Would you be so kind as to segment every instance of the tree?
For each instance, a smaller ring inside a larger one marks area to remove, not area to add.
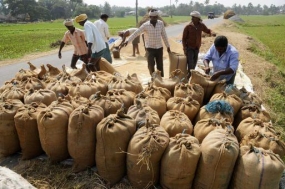
[[[210,0],[205,0],[204,4],[207,5],[209,4]]]
[[[177,7],[178,0],[175,0],[176,5]]]
[[[112,15],[112,10],[110,4],[107,2],[106,1],[103,7],[103,13],[104,13],[110,16]]]

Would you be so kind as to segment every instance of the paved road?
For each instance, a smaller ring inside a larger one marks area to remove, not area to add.
[[[36,67],[40,67],[40,65],[45,64],[43,65],[50,64],[59,68],[61,68],[63,64],[68,65],[69,65],[71,56],[72,56],[73,51],[71,50],[69,51],[62,52],[62,59],[58,59],[57,53],[34,59],[29,61],[35,65]],[[0,72],[0,86],[1,86],[7,81],[13,78],[16,73],[21,69],[28,69],[27,61],[23,62],[21,62],[1,67]],[[179,35],[180,35],[184,28],[187,23],[183,23],[185,24],[180,24],[169,26],[165,29],[168,35],[168,37],[175,37]],[[222,22],[223,18],[217,18],[213,19],[205,19],[203,22],[209,27],[210,27],[221,22]]]

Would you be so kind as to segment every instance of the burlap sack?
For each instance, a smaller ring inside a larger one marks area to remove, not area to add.
[[[217,93],[223,93],[225,90],[227,86],[225,78],[224,80],[221,80],[217,82],[212,92],[211,96],[212,96]]]
[[[83,63],[81,69],[71,69],[71,72],[68,73],[72,76],[75,76],[81,79],[81,81],[84,81],[88,74],[88,72],[86,70],[86,65],[87,64]]]
[[[175,85],[179,83],[181,81],[180,77],[182,74],[181,70],[177,70],[173,71],[169,77],[170,78],[162,78],[161,76],[161,72],[158,70],[152,74],[152,76],[153,82],[155,86],[160,87],[166,88],[170,91],[172,96],[174,95],[174,93]]]
[[[176,134],[183,133],[191,135],[193,131],[193,126],[190,120],[187,115],[180,111],[176,110],[169,110],[163,115],[160,124],[160,126],[164,128],[171,138],[176,136]]]
[[[0,94],[4,92],[6,89],[10,89],[12,87],[22,88],[21,82],[15,79],[11,79],[10,81],[5,81],[4,85],[0,86]]]
[[[37,74],[34,72],[30,70],[28,70],[20,69],[15,75],[15,79],[19,81],[24,81],[31,77],[37,77]]]
[[[269,122],[271,119],[269,112],[268,112],[265,110],[264,110],[257,106],[259,105],[251,104],[250,105],[242,106],[236,115],[234,121],[233,125],[236,129],[243,119],[244,120],[246,118],[251,117],[255,119],[259,119],[263,121],[264,122]]]
[[[240,153],[237,161],[231,183],[230,188],[237,189],[253,188],[266,189],[278,189],[280,180],[285,167],[283,162],[278,155],[271,152],[272,151],[265,150],[261,148],[257,148],[252,146],[242,146],[240,149]]]
[[[42,147],[45,152],[49,158],[52,162],[58,162],[67,159],[69,156],[67,145],[67,137],[68,125],[69,117],[71,113],[72,112],[70,108],[66,108],[62,106],[56,107],[58,106],[53,106],[47,108],[43,110],[38,114],[37,121],[40,139]]]
[[[168,52],[169,58],[169,74],[170,76],[172,72],[179,69],[180,70],[184,73],[181,74],[181,79],[183,78],[187,79],[187,73],[188,75],[187,66],[187,57],[183,54],[178,53],[174,52],[170,52],[169,54]]]
[[[161,96],[165,98],[166,102],[171,96],[171,92],[166,88],[162,87],[158,87],[153,84],[153,82],[152,82],[150,83],[149,83],[147,87],[144,90],[145,94],[152,96],[161,97]]]
[[[95,161],[96,137],[96,129],[97,125],[104,117],[104,111],[100,106],[90,104],[82,105],[77,108],[70,114],[68,126],[68,133],[67,137],[68,145],[68,151],[70,155],[74,160],[73,167],[73,171],[76,172],[82,171],[95,165]]]
[[[233,133],[229,130],[220,129],[216,129],[208,134],[203,141],[201,145],[201,156],[197,168],[194,181],[193,182],[193,188],[196,189],[202,188],[207,189],[213,188],[222,189],[227,189],[234,169],[235,163],[239,153],[239,147],[238,142],[236,138]]]
[[[129,75],[128,74],[126,78],[122,76],[117,74],[112,79],[108,84],[108,90],[115,89],[126,89],[124,90],[135,92],[133,93],[137,94],[144,90],[143,89],[142,85],[138,78],[136,74]]]
[[[256,130],[260,130],[261,128],[266,127],[266,130],[270,129],[274,130],[274,129],[271,123],[267,122],[265,122],[259,119],[255,119],[251,117],[248,117],[241,122],[236,129],[235,134],[238,140],[239,141],[248,134]]]
[[[57,80],[70,84],[75,83],[81,83],[82,81],[79,77],[75,76],[71,76],[66,70],[66,68],[64,64],[62,67],[62,72],[60,73],[56,76]]]
[[[97,105],[103,108],[104,112],[104,117],[106,117],[111,114],[115,114],[117,111],[117,110],[121,108],[122,104],[119,100],[113,97],[101,95],[100,92],[98,92],[90,96],[89,100],[96,105]]]
[[[174,93],[174,97],[180,97],[185,98],[189,96],[191,96],[193,99],[198,101],[201,106],[203,103],[204,95],[204,91],[203,87],[202,87],[198,84],[182,83],[182,82],[178,84],[175,87]]]
[[[14,116],[15,116],[18,109],[23,106],[23,104],[20,100],[16,99],[2,99],[0,102],[0,114],[1,118],[0,123],[0,157],[5,157],[13,154],[19,151],[20,151],[20,144],[15,125]]]
[[[85,80],[86,81],[95,80],[93,79],[98,79],[103,80],[104,83],[107,83],[111,81],[114,76],[114,75],[109,73],[105,71],[98,71],[94,72],[90,72],[87,76]]]
[[[210,100],[210,102],[216,100],[223,100],[227,102],[232,106],[233,110],[233,116],[235,116],[242,106],[243,102],[242,101],[239,97],[234,94],[229,95],[225,92],[221,93],[217,93],[212,96]]]
[[[185,98],[175,97],[171,97],[167,102],[167,109],[170,110],[178,110],[186,114],[192,123],[193,120],[194,122],[194,119],[200,108],[200,106],[199,102],[195,100],[190,97]]]
[[[27,90],[33,89],[34,90],[44,89],[45,87],[45,83],[43,82],[39,79],[34,77],[29,77],[31,78],[26,78],[28,79],[22,82],[23,87]]]
[[[280,139],[280,133],[277,133],[275,130],[267,128],[268,127],[263,127],[258,130],[255,130],[249,133],[243,137],[240,143],[241,146],[252,144],[253,146],[265,149],[266,150],[270,150],[275,153],[279,155],[282,159],[284,157],[285,153],[285,146],[284,142]]]
[[[36,157],[44,153],[43,149],[42,149],[39,137],[39,134],[37,122],[37,117],[40,111],[44,110],[47,106],[46,105],[42,103],[38,103],[34,102],[34,103],[24,105],[23,107],[19,108],[15,116],[14,115],[15,125],[19,139],[21,148],[22,159],[26,160],[27,159],[31,159]]]
[[[134,135],[131,140],[128,147],[127,160],[127,174],[130,182],[134,188],[140,189],[149,188],[153,186],[158,183],[159,179],[160,171],[160,161],[165,150],[168,145],[169,141],[169,136],[163,128],[158,125],[151,125],[147,123],[144,127],[140,128]]]
[[[234,11],[229,9],[229,10],[226,11],[223,16],[224,19],[228,19],[236,14],[235,13]]]
[[[22,101],[23,102],[24,102],[25,90],[23,88],[17,87],[9,87],[11,88],[7,88],[1,93],[0,94],[0,98],[13,99],[18,99]]]
[[[194,126],[199,120],[209,118],[224,119],[231,124],[232,124],[234,120],[233,113],[233,109],[231,105],[227,102],[223,100],[217,100],[209,102],[207,105],[206,105],[200,108],[199,112],[198,112],[194,122]]]
[[[56,93],[50,90],[46,89],[35,90],[35,91],[31,89],[28,93],[25,94],[24,99],[24,103],[27,104],[34,102],[44,103],[44,104],[48,106],[54,101],[57,99]]]
[[[241,98],[243,102],[243,106],[249,105],[253,104],[260,108],[261,108],[262,103],[263,103],[261,98],[259,96],[252,92],[248,92],[245,88],[241,88],[240,91],[241,91],[240,98]]]
[[[100,78],[96,78],[93,74],[92,76],[88,81],[84,81],[84,83],[88,83],[91,84],[92,87],[96,89],[96,92],[99,91],[102,93],[100,94],[106,95],[107,91],[108,91],[108,87],[107,82],[104,82],[106,81]]]
[[[79,83],[73,83],[70,85],[68,94],[71,96],[75,96],[78,93],[82,96],[86,98],[88,98],[93,94],[97,92],[97,89],[93,86],[95,85],[93,85],[88,82],[81,82]]]
[[[202,142],[207,135],[214,130],[218,128],[221,129],[232,129],[230,130],[234,131],[234,128],[228,123],[224,120],[222,119],[208,118],[207,118],[199,120],[195,125],[194,130],[194,136],[198,139],[201,144]]]
[[[117,114],[112,114],[102,120],[98,125],[96,131],[96,137],[97,141],[96,146],[96,166],[98,170],[99,175],[111,185],[111,186],[120,181],[126,174],[126,151],[127,153],[129,143],[136,130],[136,124],[134,119],[129,116],[125,114],[123,109],[119,109]]]
[[[75,109],[79,107],[80,105],[89,104],[87,103],[92,102],[87,98],[83,97],[79,94],[74,95],[76,96],[72,96],[72,97],[68,95],[64,97],[67,99],[69,98],[70,103],[71,103],[74,108]]]
[[[187,134],[178,134],[174,137],[170,138],[170,142],[163,155],[161,162],[161,166],[160,183],[163,188],[174,189],[187,189],[191,188],[192,182],[194,178],[196,169],[201,152],[200,145],[196,138]]]
[[[126,89],[111,89],[113,90],[109,90],[106,95],[107,96],[113,97],[118,99],[121,103],[122,104],[123,104],[124,111],[127,112],[130,106],[133,105],[135,96],[136,94],[134,92],[125,90]]]
[[[118,71],[112,66],[113,65],[109,63],[105,58],[101,57],[100,62],[99,60],[100,71],[104,71],[109,73],[111,74],[118,73]]]
[[[62,71],[58,69],[58,68],[51,65],[52,64],[48,64],[46,65],[48,69],[47,75],[53,77],[57,77],[60,73],[61,75]]]
[[[198,71],[194,70],[191,70],[191,76],[189,82],[191,84],[193,83],[198,84],[203,87],[204,91],[204,99],[203,104],[207,104],[207,103],[211,97],[213,91],[218,81],[212,81],[210,80],[210,76],[202,74]]]
[[[69,89],[68,85],[69,87],[69,84],[56,80],[56,81],[51,82],[46,85],[46,89],[48,89],[52,91],[56,94],[57,97],[64,96],[66,96],[68,93]]]
[[[130,106],[128,110],[127,115],[128,115],[133,118],[136,122],[136,128],[138,129],[146,125],[146,120],[148,120],[150,124],[160,124],[160,118],[157,112],[158,111],[153,110],[150,106],[146,105],[144,105],[138,100],[136,100],[134,105]]]

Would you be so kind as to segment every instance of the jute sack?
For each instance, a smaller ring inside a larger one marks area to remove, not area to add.
[[[145,94],[152,96],[161,97],[161,96],[165,98],[166,102],[170,97],[171,99],[171,92],[166,88],[162,87],[158,87],[153,84],[153,82],[149,83],[148,82],[148,86],[144,89]]]
[[[0,118],[1,116],[0,125],[0,157],[5,157],[13,154],[19,151],[20,151],[20,144],[15,125],[14,117],[16,114],[17,110],[23,106],[23,104],[20,100],[16,99],[5,99],[5,98],[0,101]]]
[[[118,73],[118,71],[112,66],[113,65],[109,63],[105,58],[101,57],[100,62],[99,60],[100,71],[104,71],[109,73],[111,74]]]
[[[81,79],[81,81],[84,81],[88,74],[88,72],[86,70],[86,65],[87,64],[83,63],[81,69],[71,69],[71,72],[69,73],[71,76],[75,76]]]
[[[5,85],[0,86],[0,94],[2,93],[7,89],[11,88],[12,87],[23,88],[21,84],[21,81],[19,81],[15,79],[11,79],[10,81],[7,81],[3,84]]]
[[[22,82],[23,87],[27,90],[33,89],[34,90],[44,89],[45,87],[45,83],[43,82],[39,79],[34,77],[29,77],[31,78],[26,78],[28,79]]]
[[[275,130],[268,129],[267,127],[262,127],[264,128],[260,128],[260,130],[255,130],[249,133],[245,136],[242,139],[240,143],[241,146],[247,145],[251,144],[256,147],[262,148],[266,150],[270,150],[276,154],[277,154],[282,158],[284,157],[285,153],[285,146],[284,142],[280,139],[280,133],[275,132]]]
[[[178,110],[186,114],[192,123],[193,120],[194,122],[194,119],[200,108],[200,106],[199,102],[195,100],[190,97],[185,98],[175,97],[171,97],[167,102],[167,109],[170,110]]]
[[[88,81],[84,81],[84,83],[87,83],[91,84],[92,89],[93,88],[95,88],[96,92],[99,91],[102,93],[100,94],[106,95],[106,94],[108,90],[108,86],[106,82],[102,79],[101,78],[97,78],[93,75],[92,74],[92,79],[91,77]]]
[[[194,179],[196,168],[200,157],[201,151],[199,141],[194,137],[190,135],[186,134],[178,134],[174,137],[170,138],[170,142],[163,155],[161,162],[161,166],[160,183],[163,188],[174,189],[187,189],[191,188],[193,179]]]
[[[31,159],[40,155],[44,153],[44,152],[41,146],[37,122],[37,117],[40,111],[44,110],[47,106],[45,104],[41,103],[33,102],[34,103],[24,105],[23,107],[19,108],[14,118],[15,122],[15,124],[20,143],[22,156],[22,159],[26,160],[27,159]]]
[[[0,94],[0,98],[13,99],[18,99],[22,101],[23,102],[24,102],[24,98],[25,94],[26,93],[24,89],[20,87],[9,87],[11,88],[7,88],[1,93]]]
[[[114,75],[104,71],[98,71],[94,72],[90,72],[87,76],[85,80],[86,81],[96,80],[99,79],[103,81],[105,83],[107,83],[111,81],[114,76]]]
[[[69,117],[72,111],[74,111],[69,108],[66,108],[62,106],[56,107],[58,106],[53,106],[47,108],[43,110],[38,114],[37,121],[40,139],[42,147],[45,152],[49,158],[52,162],[58,162],[67,159],[69,156],[67,144],[67,137],[68,125]]]
[[[140,128],[134,135],[131,140],[128,147],[127,160],[127,174],[130,182],[134,188],[141,189],[149,188],[157,184],[159,180],[160,170],[160,161],[165,150],[168,145],[169,141],[169,136],[163,128],[158,125],[152,124],[147,123],[144,127]]]
[[[160,123],[160,126],[164,128],[171,138],[176,136],[176,134],[183,133],[191,135],[193,131],[193,126],[190,120],[187,115],[182,112],[178,110],[168,110],[163,116]]]
[[[191,76],[189,82],[191,84],[193,83],[198,84],[203,87],[204,91],[204,99],[203,104],[207,104],[207,103],[211,97],[213,91],[218,81],[212,81],[210,80],[210,76],[206,75],[203,74],[198,71],[194,70],[191,70]]]
[[[241,98],[243,102],[243,106],[250,105],[250,104],[254,104],[260,108],[261,108],[262,103],[263,103],[261,98],[259,96],[252,92],[248,92],[244,87],[240,89],[240,98]]]
[[[161,75],[161,71],[157,70],[158,71],[153,72],[152,76],[153,82],[155,86],[160,87],[166,88],[170,91],[172,96],[173,96],[175,87],[176,83],[177,84],[182,80],[180,79],[182,74],[181,70],[177,70],[173,71],[169,77],[170,78],[162,78]]]
[[[67,84],[75,83],[79,83],[83,81],[78,77],[76,76],[71,76],[66,70],[66,68],[64,64],[62,67],[62,72],[60,73],[56,76],[57,80],[61,81],[62,82],[69,83]]]
[[[280,180],[285,167],[283,162],[279,155],[275,154],[268,150],[265,150],[261,148],[257,148],[251,145],[252,146],[243,146],[240,148],[240,152],[235,168],[231,183],[230,188],[237,189],[253,188],[264,189],[278,189]]]
[[[210,100],[210,102],[216,100],[223,100],[227,102],[232,106],[233,110],[233,116],[235,116],[242,106],[243,102],[242,101],[239,97],[234,94],[228,95],[228,94],[224,92],[222,93],[217,93],[212,96]]]
[[[144,90],[143,89],[141,82],[138,79],[136,74],[129,75],[128,74],[126,78],[122,76],[117,74],[112,79],[108,84],[108,90],[115,89],[126,89],[124,90],[135,92],[133,93],[137,94]]]
[[[24,81],[31,77],[37,77],[37,74],[34,72],[30,70],[28,70],[20,69],[15,75],[15,79],[19,81]]]
[[[48,89],[52,91],[56,94],[57,97],[62,96],[66,96],[68,94],[69,88],[69,86],[68,88],[69,84],[56,80],[52,82],[51,82],[46,85],[46,89]]]
[[[106,117],[111,114],[115,114],[117,111],[117,110],[121,108],[122,104],[119,100],[113,97],[101,95],[100,92],[98,92],[90,96],[89,100],[96,105],[97,105],[103,108],[104,112],[104,117]]]
[[[97,141],[96,146],[96,166],[98,170],[99,175],[111,186],[120,181],[126,174],[126,154],[128,147],[130,141],[136,130],[136,124],[134,119],[129,116],[125,114],[123,109],[119,109],[116,114],[112,114],[102,120],[98,125],[96,131],[96,137]]]
[[[58,69],[58,68],[51,65],[52,64],[48,64],[46,65],[48,69],[47,75],[51,77],[57,77],[60,73],[61,75],[62,71]]]
[[[87,82],[82,82],[78,83],[73,83],[70,85],[68,94],[71,96],[75,96],[78,92],[81,96],[88,98],[93,94],[97,92],[97,90],[91,83]]]
[[[263,120],[252,118],[253,117],[248,117],[241,122],[236,129],[235,134],[238,140],[239,141],[248,134],[256,130],[259,130],[264,127],[268,128],[266,130],[270,129],[274,130],[274,129],[271,123],[262,121]]]
[[[32,88],[28,93],[25,94],[24,99],[24,103],[27,104],[34,102],[38,102],[43,103],[48,106],[54,101],[58,99],[57,98],[56,94],[52,90],[44,89],[35,90],[35,92]]]
[[[201,144],[202,142],[207,135],[212,131],[218,128],[225,129],[232,129],[230,130],[234,131],[234,128],[228,123],[224,120],[222,119],[208,118],[207,118],[199,120],[195,125],[194,130],[194,136],[198,139]]]
[[[201,106],[202,106],[204,97],[204,91],[203,87],[198,84],[182,83],[182,82],[178,84],[175,87],[174,93],[174,97],[178,97],[185,98],[189,96],[193,98],[193,99],[198,101]]]
[[[216,129],[208,134],[203,141],[201,145],[201,155],[195,176],[193,188],[196,189],[202,188],[205,189],[227,189],[230,182],[231,176],[234,169],[235,163],[239,153],[239,147],[238,142],[232,131],[228,130],[220,129]]]
[[[133,105],[135,96],[136,94],[134,92],[125,90],[126,89],[111,89],[113,90],[109,90],[106,95],[107,96],[113,97],[118,99],[123,105],[125,113],[126,112],[127,112],[130,106]]]
[[[153,96],[147,96],[146,99],[146,105],[150,106],[150,107],[156,111],[157,111],[158,114],[160,118],[164,115],[167,110],[167,104],[165,99],[161,97]]]
[[[201,107],[195,118],[194,125],[200,120],[202,119],[211,118],[222,119],[226,119],[226,121],[231,123],[232,124],[234,120],[233,113],[233,109],[231,105],[227,102],[223,100],[215,100],[210,102],[202,107]]]
[[[241,121],[249,117],[251,117],[255,119],[259,119],[264,122],[269,122],[271,119],[270,113],[265,110],[264,110],[257,106],[259,105],[251,104],[250,105],[242,106],[236,115],[234,120],[233,125],[236,129],[241,122]]]
[[[88,104],[90,102],[92,102],[87,98],[83,97],[79,94],[75,94],[77,95],[70,97],[72,96],[67,95],[66,94],[65,99],[69,99],[70,102],[74,108],[75,109],[81,105]]]
[[[82,105],[77,108],[70,114],[68,126],[68,133],[67,137],[68,145],[68,151],[70,155],[74,160],[73,167],[73,171],[76,172],[82,171],[95,165],[95,161],[96,137],[96,127],[99,122],[104,118],[104,110],[99,106],[89,103],[85,105]]]
[[[127,115],[128,115],[134,119],[136,123],[136,128],[138,129],[146,125],[146,120],[148,120],[150,124],[160,124],[160,118],[157,112],[158,111],[153,110],[150,106],[146,105],[144,105],[138,100],[136,100],[134,105],[130,106],[128,110]]]
[[[181,74],[181,78],[183,78],[187,79],[187,73],[188,75],[187,66],[187,57],[183,54],[178,53],[174,52],[170,52],[172,53],[168,53],[169,57],[169,74],[170,76],[172,72],[178,69],[182,71],[183,73]]]

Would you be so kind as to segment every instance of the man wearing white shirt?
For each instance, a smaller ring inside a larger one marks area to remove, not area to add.
[[[161,38],[163,39],[164,43],[167,48],[167,51],[170,52],[170,47],[165,29],[164,24],[162,21],[158,20],[158,12],[156,9],[152,9],[149,13],[150,20],[141,25],[136,32],[133,33],[122,46],[127,46],[128,42],[133,40],[139,35],[144,32],[145,40],[145,45],[147,53],[147,56],[148,68],[151,76],[155,69],[155,63],[156,65],[157,70],[161,71],[161,76],[163,77],[164,76],[163,65],[163,47]]]
[[[108,51],[107,55],[109,55],[109,57],[105,59],[111,63],[112,63],[112,59],[111,54],[108,43],[109,37],[110,39],[109,27],[107,23],[108,17],[110,17],[106,14],[102,14],[100,17],[100,19],[94,22],[95,26],[97,27],[101,34],[106,44],[107,48],[107,53]]]
[[[89,72],[92,71],[98,71],[100,70],[99,61],[103,56],[106,60],[106,44],[102,36],[96,26],[91,22],[87,20],[87,15],[85,14],[79,14],[81,15],[75,17],[75,21],[84,27],[86,39],[88,46],[88,56],[90,59],[89,63],[87,65],[87,69]]]

